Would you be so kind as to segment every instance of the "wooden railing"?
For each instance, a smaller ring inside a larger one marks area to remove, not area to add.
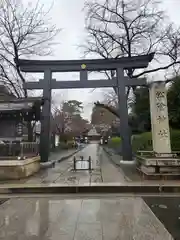
[[[1,158],[3,156],[35,156],[39,154],[39,144],[35,142],[18,142],[14,143],[1,143],[0,146],[0,154]]]

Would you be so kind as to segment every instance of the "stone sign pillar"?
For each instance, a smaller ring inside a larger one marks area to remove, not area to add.
[[[152,131],[153,151],[160,154],[161,153],[171,153],[171,144],[170,140],[169,121],[168,115],[167,98],[167,92],[166,87],[164,82],[153,82],[155,83],[151,83],[149,90],[150,100],[151,124]]]

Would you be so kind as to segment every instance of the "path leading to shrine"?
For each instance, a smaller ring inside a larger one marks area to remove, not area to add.
[[[101,147],[100,147],[95,143],[89,145],[77,153],[75,155],[76,159],[80,159],[81,156],[83,156],[84,160],[88,159],[90,155],[92,162],[92,171],[90,172],[87,170],[81,170],[73,171],[73,160],[74,156],[61,162],[56,164],[54,168],[50,168],[42,171],[27,180],[26,183],[54,183],[74,185],[83,184],[89,184],[103,182],[124,182],[125,180],[123,172],[109,161],[106,155],[103,151]]]

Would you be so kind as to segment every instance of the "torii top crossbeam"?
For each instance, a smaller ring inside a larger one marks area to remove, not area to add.
[[[115,58],[107,59],[93,59],[71,60],[29,60],[21,59],[17,62],[20,67],[21,71],[28,72],[43,72],[47,69],[51,70],[53,72],[69,72],[80,71],[85,68],[88,72],[89,71],[114,70],[118,68],[127,69],[132,68],[136,69],[141,68],[145,68],[147,67],[149,62],[151,62],[154,56],[154,53],[149,53],[151,54],[138,56],[130,57]]]

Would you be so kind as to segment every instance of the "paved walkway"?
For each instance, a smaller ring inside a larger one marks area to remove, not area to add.
[[[15,180],[0,181],[0,184],[5,184],[10,183],[14,184],[35,183],[44,183],[42,182],[46,179],[43,179],[47,177],[52,174],[52,169],[50,168],[46,169],[42,169],[36,174],[30,177],[25,179]],[[57,162],[62,159],[66,157],[71,156],[76,153],[77,150],[75,149],[70,149],[68,150],[64,150],[56,152],[52,152],[49,157],[49,161],[52,161]]]
[[[26,182],[27,183],[50,183],[71,184],[69,185],[87,184],[93,182],[102,182],[101,178],[101,174],[100,163],[98,160],[99,158],[97,148],[99,147],[95,144],[90,144],[85,148],[75,154],[76,159],[80,159],[81,156],[83,156],[84,160],[88,159],[90,155],[92,160],[92,165],[93,171],[91,172],[84,170],[82,170],[74,172],[73,169],[73,160],[74,156],[66,160],[56,164],[54,168],[47,169],[46,171],[41,171],[43,172],[36,175],[38,176],[33,177]]]
[[[73,170],[73,157],[61,162],[56,164],[55,168],[51,168],[44,171],[29,179],[26,183],[56,183],[74,185],[85,184],[89,184],[103,182],[123,182],[125,181],[123,172],[118,168],[113,165],[108,159],[106,155],[103,152],[102,148],[95,144],[89,144],[88,146],[80,151],[75,155],[76,159],[80,159],[81,156],[83,156],[84,160],[88,159],[90,155],[92,162],[92,170],[91,172],[84,170],[77,170],[75,173]]]
[[[88,159],[90,155],[92,162],[92,171],[90,172],[85,170],[81,170],[73,171],[73,160],[74,156],[67,159],[61,162],[57,162],[54,168],[43,169],[39,172],[33,176],[29,178],[15,181],[1,181],[0,184],[12,183],[21,184],[25,183],[29,184],[42,183],[54,183],[74,185],[90,184],[95,183],[99,183],[103,182],[108,183],[116,182],[120,183],[124,183],[126,180],[123,173],[119,168],[112,164],[109,160],[101,147],[97,144],[89,144],[89,145],[75,154],[76,159],[80,159],[81,156],[83,156],[84,160]],[[56,161],[63,157],[63,153],[65,155],[71,154],[75,150],[69,150],[69,153],[65,152],[61,153],[55,153],[51,155],[51,159]]]
[[[63,150],[59,152],[52,152],[49,157],[49,160],[52,161],[57,161],[64,157],[68,156],[72,154],[77,150],[75,149],[69,149],[67,150]]]
[[[147,206],[141,198],[117,198],[91,199],[87,200],[83,199],[71,200],[63,200],[56,196],[57,197],[45,198],[22,198],[9,200],[0,206],[0,239],[13,240],[28,240],[32,239],[43,240],[120,240],[174,240],[168,232]]]
[[[108,158],[107,153],[106,155],[102,148],[101,147],[100,159],[101,171],[103,182],[108,183],[122,183],[127,182],[127,179],[126,179],[124,174],[120,168],[115,166],[115,165],[111,163],[111,162]]]

